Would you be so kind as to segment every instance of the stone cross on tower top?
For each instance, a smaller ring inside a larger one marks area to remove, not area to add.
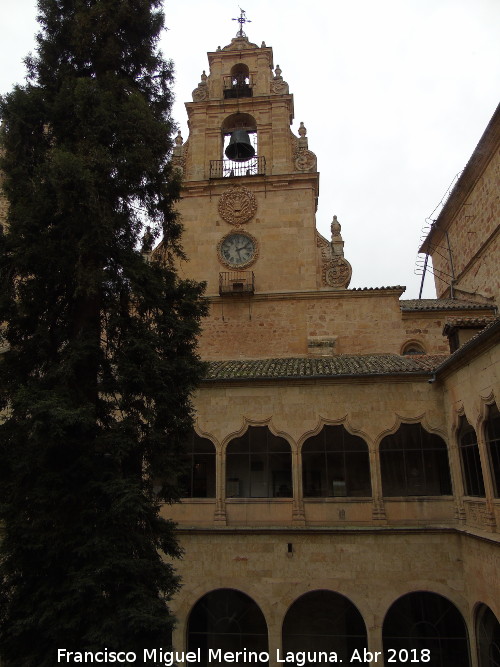
[[[238,31],[236,35],[236,37],[246,37],[246,35],[243,30],[243,25],[248,22],[251,22],[251,20],[247,19],[245,10],[241,9],[241,6],[240,8],[240,13],[241,11],[240,17],[231,19],[237,21],[238,21],[240,25],[240,29]]]

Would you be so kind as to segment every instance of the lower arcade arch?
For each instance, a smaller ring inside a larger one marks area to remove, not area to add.
[[[338,660],[348,664],[356,650],[362,656],[367,644],[366,626],[360,613],[353,603],[343,595],[327,590],[317,590],[302,595],[289,608],[284,618],[282,634],[283,654],[305,652],[305,659],[301,664],[306,665],[329,664],[329,660],[319,653],[336,653]]]
[[[500,623],[490,608],[484,604],[480,604],[477,609],[476,614],[476,632],[478,655],[478,667],[500,667]]]
[[[213,666],[226,664],[223,654],[250,651],[260,654],[268,652],[268,632],[265,618],[260,608],[251,597],[236,589],[225,588],[214,590],[204,595],[194,606],[188,618],[187,633],[187,651],[200,651],[200,661],[196,663],[203,667],[209,664]],[[258,665],[266,665],[267,661],[259,660]],[[229,662],[241,662],[238,660],[233,660]]]
[[[433,592],[419,591],[406,594],[394,602],[387,613],[383,625],[383,643],[385,663],[399,667],[413,663],[425,664],[429,667],[470,667],[471,663],[466,625],[460,611],[446,598]]]

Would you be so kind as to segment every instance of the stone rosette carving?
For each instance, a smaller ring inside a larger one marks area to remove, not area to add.
[[[251,191],[244,187],[234,186],[231,189],[221,195],[218,205],[218,210],[220,215],[225,222],[233,225],[238,226],[247,222],[255,215],[257,208],[257,202],[255,196]]]
[[[316,156],[312,151],[306,150],[298,150],[295,159],[295,166],[296,170],[304,172],[313,171],[316,169],[317,160]]]
[[[338,288],[346,288],[350,282],[352,274],[352,268],[349,262],[342,257],[333,257],[333,258],[323,263],[322,271],[323,285]]]

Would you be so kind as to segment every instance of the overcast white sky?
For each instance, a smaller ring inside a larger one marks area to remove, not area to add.
[[[320,201],[317,216],[317,228],[328,237],[333,213],[341,221],[346,257],[353,265],[352,287],[406,284],[405,298],[416,298],[421,278],[414,273],[417,249],[425,220],[439,203],[455,175],[463,169],[497,106],[500,76],[500,2],[496,0],[303,0],[245,0],[242,6],[251,22],[244,27],[250,41],[274,47],[274,65],[279,64],[295,100],[294,132],[303,120],[308,130],[309,148],[317,154],[320,174]],[[228,44],[237,31],[238,2],[232,0],[167,0],[164,4],[168,31],[161,42],[164,55],[174,60],[176,72],[174,115],[186,140],[188,136],[184,106],[207,66],[206,52]],[[1,0],[2,20],[0,27],[0,93],[25,80],[22,59],[33,48],[36,29],[36,0]],[[434,297],[432,276],[427,277],[424,296]]]

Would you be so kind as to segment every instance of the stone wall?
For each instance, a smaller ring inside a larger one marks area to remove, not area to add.
[[[494,298],[497,302],[500,297],[500,276],[498,271],[500,224],[500,207],[498,193],[500,185],[500,153],[499,149],[500,127],[500,113],[497,111],[485,132],[476,150],[451,194],[436,223],[434,231],[427,242],[432,258],[438,297],[450,294],[450,277],[454,272],[455,278],[454,286],[458,298],[471,298],[478,301]],[[450,262],[448,244],[451,250],[453,272]]]
[[[249,296],[231,296],[211,299],[210,314],[203,322],[203,331],[200,341],[200,355],[207,360],[306,356],[310,354],[370,354],[389,353],[400,354],[404,344],[409,341],[418,341],[427,354],[449,354],[449,344],[442,332],[448,312],[431,311],[401,312],[399,300],[402,289],[361,291],[343,290],[308,293],[273,294]],[[468,311],[453,311],[453,316],[471,316]],[[321,349],[313,349],[317,342],[332,342]]]

